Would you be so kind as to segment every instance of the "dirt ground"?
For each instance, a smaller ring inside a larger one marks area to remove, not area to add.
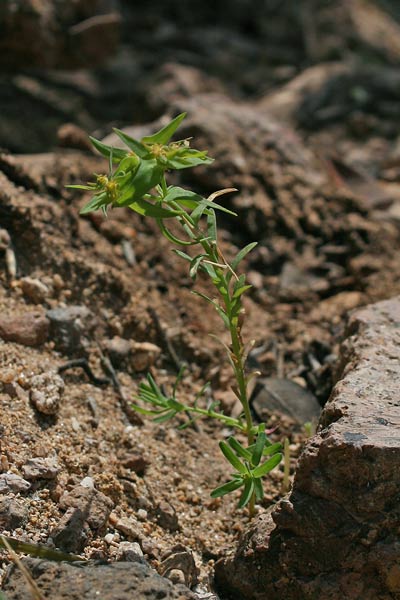
[[[256,340],[249,364],[265,375],[291,379],[314,394],[323,406],[335,380],[338,349],[348,310],[399,293],[400,154],[398,72],[400,49],[379,46],[371,30],[356,23],[389,22],[394,40],[400,27],[394,3],[371,3],[367,12],[355,1],[352,13],[338,18],[332,2],[317,2],[314,21],[306,10],[299,16],[293,2],[276,12],[272,2],[259,2],[250,18],[247,3],[234,2],[227,23],[220,2],[197,13],[167,1],[151,19],[143,5],[136,13],[123,1],[119,9],[120,44],[111,36],[112,59],[97,66],[70,63],[44,64],[46,46],[56,42],[39,29],[34,69],[23,52],[12,54],[5,35],[2,43],[11,60],[1,73],[0,166],[0,376],[1,387],[0,472],[0,527],[6,536],[62,548],[89,558],[122,559],[128,548],[123,542],[138,543],[145,558],[163,575],[173,568],[201,598],[211,598],[213,564],[235,543],[249,518],[246,510],[237,511],[235,495],[212,501],[209,491],[226,480],[227,470],[217,442],[230,432],[202,419],[196,428],[177,429],[180,423],[157,425],[139,418],[129,405],[148,369],[168,390],[182,362],[188,363],[180,394],[189,404],[206,381],[211,381],[210,399],[218,400],[228,414],[236,408],[231,375],[222,346],[207,334],[225,335],[217,314],[190,293],[193,288],[186,266],[152,225],[128,210],[78,217],[86,197],[66,189],[64,185],[88,180],[93,172],[105,172],[108,166],[88,148],[86,133],[109,136],[112,126],[153,129],[148,123],[183,110],[189,113],[182,134],[191,136],[216,159],[212,167],[184,174],[178,183],[205,194],[226,186],[240,190],[229,202],[239,217],[221,220],[221,240],[227,258],[251,240],[260,243],[244,264],[252,288],[246,300],[245,338]],[[271,415],[267,426],[275,428],[272,439],[290,438],[292,474],[306,433],[302,423],[294,423],[286,415]],[[70,524],[68,512],[83,489],[96,494],[96,518]],[[265,482],[265,499],[257,510],[265,512],[282,493],[283,470],[279,467]],[[0,554],[0,576],[5,574],[9,556]],[[199,280],[194,287],[207,292],[207,282]],[[130,32],[134,23],[139,32],[134,40]],[[270,33],[277,26],[282,40]],[[58,52],[67,57],[69,44]]]

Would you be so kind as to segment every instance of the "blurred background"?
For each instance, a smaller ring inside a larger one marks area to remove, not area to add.
[[[16,153],[42,152],[60,145],[85,145],[79,130],[102,136],[112,128],[153,121],[170,110],[175,100],[204,93],[230,96],[237,101],[264,101],[266,110],[278,118],[289,120],[307,136],[335,124],[346,127],[346,134],[360,138],[378,134],[387,140],[396,140],[400,106],[400,3],[396,0],[255,0],[158,0],[148,1],[108,0],[1,0],[0,5],[0,147]]]

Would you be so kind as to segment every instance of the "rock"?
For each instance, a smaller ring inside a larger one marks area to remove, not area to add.
[[[0,317],[0,337],[5,341],[11,342],[34,347],[42,345],[47,340],[49,329],[49,321],[40,311],[28,312],[3,316]]]
[[[189,587],[195,586],[197,582],[198,572],[192,552],[187,548],[181,544],[177,544],[165,553],[161,558],[161,574],[167,577],[175,583],[184,583]],[[180,580],[183,575],[183,581]]]
[[[158,505],[156,511],[156,518],[159,525],[164,529],[171,531],[176,531],[180,528],[178,519],[175,508],[167,501],[161,501]]]
[[[256,386],[250,401],[252,407],[258,418],[262,421],[266,420],[271,414],[280,413],[290,416],[301,425],[307,422],[317,421],[320,415],[321,409],[317,399],[312,393],[293,381],[289,380],[270,377],[271,378],[258,378]]]
[[[51,531],[50,535],[56,547],[64,551],[73,553],[82,551],[86,544],[88,536],[85,531],[85,525],[87,529],[84,513],[78,508],[70,507],[62,517],[56,527]]]
[[[124,599],[145,600],[196,600],[196,596],[187,588],[181,585],[174,585],[167,579],[158,575],[155,571],[146,565],[138,562],[117,562],[109,564],[88,563],[84,564],[59,563],[31,558],[25,558],[21,561],[27,567],[44,597],[60,600],[69,600],[78,599],[93,600],[97,598],[104,600],[119,600]],[[7,600],[21,600],[30,597],[30,590],[24,578],[19,569],[11,567],[6,582],[3,587]]]
[[[12,497],[4,496],[6,497],[0,498],[0,526],[1,530],[7,530],[11,531],[21,526],[27,517],[28,513],[28,508],[22,501]]]
[[[147,371],[154,363],[157,358],[161,353],[161,349],[156,345],[152,343],[148,342],[134,342],[132,350],[132,362],[134,371]]]
[[[72,507],[80,509],[84,517],[91,529],[98,533],[104,531],[110,514],[114,504],[110,498],[97,490],[77,485],[69,492],[65,492],[60,499],[60,508],[65,509]]]
[[[50,371],[48,372],[33,376],[30,381],[31,386],[30,393],[30,400],[38,412],[48,415],[52,415],[57,414],[65,386],[62,378],[55,371]]]
[[[141,539],[141,533],[136,522],[128,518],[120,518],[115,524],[115,528],[119,531],[130,541],[134,540],[136,541]]]
[[[13,473],[2,473],[0,476],[0,493],[7,493],[11,492],[18,493],[23,493],[30,489],[31,484],[20,476]]]
[[[22,467],[22,471],[26,479],[29,480],[46,479],[50,480],[56,478],[60,469],[56,463],[53,458],[34,458],[28,460]]]
[[[255,600],[261,598],[295,600],[302,598],[322,598],[332,600],[391,600],[399,595],[398,560],[400,549],[397,533],[400,516],[398,499],[400,494],[399,466],[400,462],[400,405],[398,399],[400,379],[400,297],[355,311],[350,318],[346,340],[342,346],[340,377],[321,416],[318,434],[309,441],[300,458],[291,495],[278,503],[271,512],[261,515],[244,534],[235,555],[220,562],[216,568],[216,581],[220,589],[238,599]]]
[[[90,333],[93,328],[92,318],[93,316],[90,310],[84,306],[71,306],[64,308],[60,307],[47,311],[47,316],[50,321],[50,335],[52,340],[55,344],[56,349],[66,354],[74,353],[80,350],[81,345],[84,334]]]
[[[138,453],[126,454],[121,460],[121,463],[123,467],[130,470],[136,473],[141,476],[143,475],[147,467],[150,463],[142,454]]]
[[[35,304],[39,304],[43,303],[50,293],[50,291],[48,287],[38,279],[33,278],[29,277],[25,277],[20,279],[20,285],[23,293],[26,298]]]
[[[116,557],[117,561],[136,562],[144,563],[143,552],[140,546],[137,542],[121,542],[118,546]]]

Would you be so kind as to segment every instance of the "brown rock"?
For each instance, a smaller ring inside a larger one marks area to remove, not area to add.
[[[56,527],[51,533],[50,535],[56,547],[67,552],[81,552],[86,544],[87,538],[85,531],[85,516],[80,509],[71,507],[67,511],[62,517]]]
[[[112,500],[107,496],[95,489],[88,488],[81,485],[77,485],[69,492],[62,495],[60,499],[60,506],[64,509],[72,507],[77,508],[81,510],[85,520],[93,531],[100,532],[104,530],[113,506]]]
[[[103,600],[119,600],[123,599],[146,600],[196,600],[197,596],[186,587],[182,585],[174,585],[165,578],[160,576],[148,566],[139,562],[119,562],[108,564],[98,564],[91,562],[84,564],[65,563],[28,558],[24,558],[23,563],[28,569],[44,597],[60,600],[99,598]],[[7,581],[3,587],[8,600],[19,600],[31,597],[30,589],[23,575],[19,569],[11,568]]]
[[[0,499],[0,526],[1,530],[12,530],[20,527],[26,518],[28,513],[28,509],[22,501],[15,498],[5,496]]]
[[[398,399],[400,379],[400,297],[356,311],[350,319],[347,339],[342,348],[342,377],[335,387],[321,417],[318,435],[312,438],[301,455],[291,495],[276,505],[271,515],[265,514],[255,521],[242,539],[235,555],[217,565],[216,578],[220,589],[236,598],[254,600],[261,598],[295,600],[317,598],[333,600],[393,600],[400,589],[398,567],[400,545],[397,534],[400,515],[398,499],[400,494],[400,439],[398,433],[400,425],[400,409]]]
[[[55,479],[60,469],[52,458],[32,458],[27,461],[25,465],[23,465],[22,469],[24,476],[27,480],[48,479]]]
[[[44,343],[47,339],[49,327],[49,321],[40,311],[34,311],[0,317],[0,336],[4,341],[13,342],[28,346],[38,346]]]

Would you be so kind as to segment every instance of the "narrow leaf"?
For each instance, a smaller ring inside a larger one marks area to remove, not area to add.
[[[144,137],[141,141],[145,144],[151,144],[156,143],[166,145],[170,139],[178,128],[180,124],[186,116],[187,113],[181,113],[176,117],[169,123],[164,127],[153,135]]]
[[[224,455],[230,463],[239,473],[243,474],[247,473],[246,467],[240,460],[229,445],[226,442],[222,441],[219,444],[221,450]]]
[[[242,508],[248,504],[255,490],[254,481],[251,479],[247,479],[245,482],[244,489],[240,498],[238,505],[239,508]]]
[[[251,471],[252,477],[257,478],[262,477],[272,470],[281,462],[283,454],[279,453],[274,455],[268,460]]]
[[[166,209],[158,205],[152,204],[142,198],[137,199],[129,204],[129,208],[143,216],[161,219],[170,218],[174,217],[179,214],[177,211]]]
[[[110,158],[112,154],[112,161],[117,163],[127,155],[127,151],[126,150],[109,146],[90,136],[89,136],[92,144],[100,153],[107,158]]]
[[[234,479],[216,488],[211,492],[210,496],[213,498],[217,498],[225,495],[234,491],[243,485],[243,480],[241,479]]]
[[[246,255],[250,252],[257,246],[257,242],[253,242],[243,247],[245,248],[241,249],[233,260],[231,264],[232,269],[235,271],[240,262],[243,260]]]
[[[263,456],[267,456],[272,455],[281,450],[282,448],[282,444],[279,442],[275,443],[265,447],[263,451]]]
[[[114,128],[115,133],[124,143],[129,148],[136,154],[141,158],[146,158],[149,154],[149,150],[142,144],[137,140],[129,136],[122,131]],[[125,154],[126,156],[126,151]]]
[[[236,453],[250,463],[252,455],[250,451],[242,446],[242,444],[233,437],[229,437],[228,442],[229,444]]]
[[[259,502],[260,501],[263,499],[264,495],[264,491],[261,479],[258,478],[253,480],[254,482],[255,492],[256,498]]]
[[[263,451],[265,444],[266,436],[264,432],[260,432],[257,438],[252,454],[251,461],[253,466],[257,466],[260,462]]]

